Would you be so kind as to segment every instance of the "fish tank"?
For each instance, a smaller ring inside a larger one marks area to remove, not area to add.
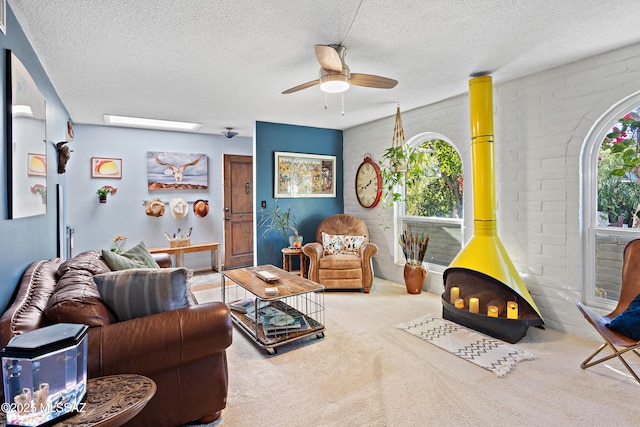
[[[7,425],[32,427],[52,424],[83,410],[86,391],[87,374],[88,326],[79,324],[61,323],[45,327],[16,336],[1,351],[4,396],[3,411],[6,415]]]

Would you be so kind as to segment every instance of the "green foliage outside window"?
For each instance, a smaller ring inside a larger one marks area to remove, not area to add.
[[[598,198],[597,207],[599,212],[605,213],[609,222],[614,223],[624,214],[624,223],[637,228],[640,224],[638,213],[640,198],[639,172],[640,160],[640,107],[619,119],[613,127],[611,132],[607,134],[600,147],[598,162],[598,180],[597,184]]]
[[[448,218],[463,218],[463,189],[462,162],[456,150],[448,142],[441,140],[430,140],[423,143],[414,150],[415,159],[410,164],[406,174],[405,197],[405,214],[411,216],[441,217]]]

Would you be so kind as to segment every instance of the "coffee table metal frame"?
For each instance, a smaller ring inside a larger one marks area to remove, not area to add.
[[[319,338],[324,337],[324,322],[325,318],[324,295],[324,286],[271,265],[270,265],[222,271],[222,301],[228,304],[248,298],[254,298],[254,307],[261,307],[269,305],[294,318],[304,317],[304,326],[299,329],[285,329],[281,332],[265,331],[259,309],[255,321],[244,313],[231,309],[231,319],[254,343],[271,354],[275,354],[279,346],[313,335]],[[275,275],[280,279],[276,282],[268,283],[256,276],[256,271],[265,271]],[[278,288],[278,294],[274,296],[266,295],[265,288]]]

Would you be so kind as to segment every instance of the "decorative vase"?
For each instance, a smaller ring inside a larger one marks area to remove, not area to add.
[[[302,235],[291,235],[293,236],[289,236],[289,246],[292,248],[298,249],[302,247],[303,237]]]
[[[99,203],[106,203],[107,201],[107,196],[100,196],[99,194]]]
[[[404,269],[404,278],[406,287],[408,293],[413,294],[420,294],[422,290],[423,283],[427,273],[422,265],[411,265],[406,262]]]

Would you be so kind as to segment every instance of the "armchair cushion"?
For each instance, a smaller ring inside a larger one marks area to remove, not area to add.
[[[114,313],[119,321],[123,321],[186,307],[187,303],[187,283],[190,271],[183,267],[166,269],[142,268],[119,271],[96,275],[93,279],[104,302]]]
[[[607,326],[614,331],[636,340],[640,340],[640,295],[637,295],[629,305],[627,309],[622,312],[612,319],[611,322],[606,325]]]
[[[351,253],[343,253],[330,256],[324,256],[319,259],[319,265],[318,265],[320,269],[332,269],[336,270],[353,269],[362,269],[362,261],[361,257],[357,254]]]
[[[102,250],[102,256],[110,269],[114,271],[138,268],[159,268],[158,264],[148,250],[142,241],[130,249],[121,253],[117,253],[107,250]]]
[[[336,235],[326,233],[322,231],[322,240],[324,255],[347,254],[358,254],[362,246],[365,242],[366,236]]]

